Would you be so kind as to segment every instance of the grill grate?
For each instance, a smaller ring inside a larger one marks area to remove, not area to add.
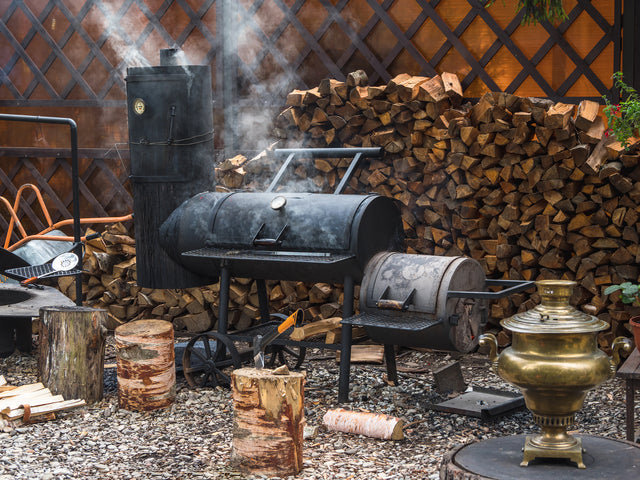
[[[343,319],[342,323],[348,325],[367,327],[386,328],[396,330],[403,330],[407,331],[420,332],[442,322],[440,319],[422,314],[403,313],[402,315],[388,315],[381,312],[377,313],[361,313],[357,315]]]
[[[75,275],[83,272],[78,269],[55,271],[50,263],[48,264],[31,266],[9,269],[5,272],[16,277],[26,279],[34,277],[39,277],[46,276],[46,278]]]

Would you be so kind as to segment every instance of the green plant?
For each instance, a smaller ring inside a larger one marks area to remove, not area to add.
[[[621,95],[624,99],[617,104],[613,104],[609,102],[608,98],[604,97],[606,105],[604,110],[608,123],[609,129],[605,134],[613,133],[615,137],[625,148],[629,148],[629,139],[635,136],[640,126],[640,99],[636,90],[626,84],[623,78],[622,72],[616,72],[613,76],[615,87],[619,89]]]
[[[628,304],[633,304],[640,305],[640,285],[634,284],[630,282],[625,282],[618,285],[612,285],[608,287],[604,290],[604,294],[608,295],[617,291],[620,291],[621,299],[623,303]]]
[[[567,16],[563,7],[563,0],[517,0],[517,5],[516,12],[523,11],[523,16],[521,24],[525,25],[532,24],[547,20],[551,22],[566,20]],[[494,4],[495,0],[487,0],[484,7],[488,7]]]

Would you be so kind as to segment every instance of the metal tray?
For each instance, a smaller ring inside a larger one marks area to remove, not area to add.
[[[472,390],[464,393],[456,397],[431,406],[433,410],[470,416],[484,419],[488,419],[511,413],[524,407],[525,403],[524,397],[518,393],[503,391],[487,388],[476,387]]]

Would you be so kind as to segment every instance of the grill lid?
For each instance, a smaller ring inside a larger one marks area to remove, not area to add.
[[[304,193],[245,193],[230,195],[224,199],[214,219],[207,245],[211,247],[221,247],[294,251],[319,251],[323,252],[342,251],[349,249],[353,219],[366,196],[327,195]]]
[[[385,252],[375,256],[366,267],[362,289],[364,300],[363,310],[370,312],[383,311],[390,315],[405,315],[401,312],[411,312],[444,318],[454,313],[458,299],[448,299],[447,294],[450,290],[473,291],[483,291],[485,276],[480,265],[470,258],[404,254]]]

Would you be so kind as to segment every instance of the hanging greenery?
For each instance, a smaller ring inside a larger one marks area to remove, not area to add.
[[[567,16],[562,4],[562,0],[517,0],[517,12],[523,11],[523,18],[521,23],[526,25],[533,24],[546,20],[552,22],[565,20]],[[485,7],[490,7],[496,0],[489,0],[485,3]]]

